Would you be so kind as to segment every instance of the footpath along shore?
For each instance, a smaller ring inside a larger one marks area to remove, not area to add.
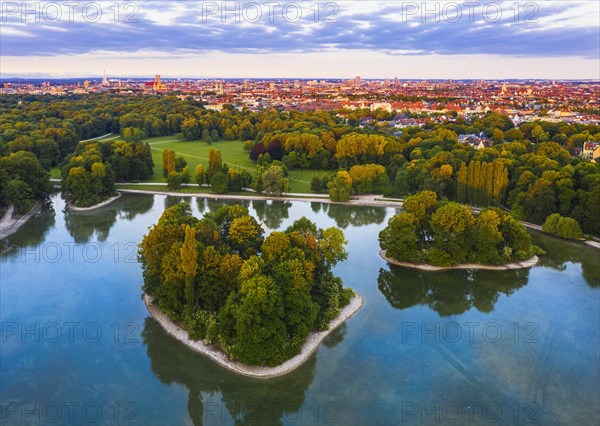
[[[14,210],[14,206],[9,206],[4,216],[0,220],[0,240],[1,240],[11,235],[19,230],[29,219],[37,214],[40,210],[42,206],[42,201],[37,201],[30,211],[23,215],[15,218],[13,216]]]
[[[190,339],[187,331],[176,324],[153,303],[153,298],[144,292],[143,298],[147,309],[150,314],[163,328],[169,334],[188,347],[208,357],[223,367],[241,375],[262,379],[266,379],[284,375],[296,369],[309,359],[324,339],[334,330],[358,311],[363,305],[365,300],[357,292],[348,305],[341,309],[339,315],[330,322],[328,330],[310,333],[299,354],[274,367],[260,366],[249,366],[230,359],[228,355],[212,346],[207,345],[200,341]]]

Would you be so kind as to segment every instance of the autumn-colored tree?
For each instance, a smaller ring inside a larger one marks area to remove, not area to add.
[[[204,168],[202,164],[200,163],[196,166],[195,173],[195,180],[198,185],[201,186],[204,184],[205,180]]]
[[[351,168],[349,173],[355,193],[382,192],[388,186],[388,177],[385,169],[382,165],[374,164],[367,164],[365,165],[356,165]]]
[[[459,170],[457,176],[457,188],[456,192],[457,196],[457,201],[460,203],[467,203],[467,182],[468,178],[467,173],[467,168],[466,163],[462,162]]]
[[[196,232],[196,228],[185,225],[185,239],[183,245],[180,250],[181,262],[181,269],[185,276],[185,297],[188,305],[192,305],[195,303],[194,280],[198,267],[197,262]]]
[[[213,176],[221,171],[223,166],[222,163],[221,151],[214,149],[209,150],[209,161],[207,175],[209,181],[212,181]]]
[[[258,253],[263,242],[263,230],[256,220],[250,216],[241,216],[233,219],[229,228],[227,238],[230,245],[243,259],[247,258]]]
[[[166,177],[170,174],[175,172],[175,151],[170,149],[165,149],[164,148],[162,157],[163,161],[163,176]]]
[[[437,209],[431,216],[430,226],[436,243],[435,252],[431,254],[436,257],[436,263],[444,264],[448,260],[450,264],[461,263],[465,261],[469,253],[468,245],[467,243],[470,237],[471,228],[474,222],[474,219],[468,207],[457,203],[448,203]]]

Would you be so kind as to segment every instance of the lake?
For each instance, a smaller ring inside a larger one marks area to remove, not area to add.
[[[136,246],[166,208],[181,201],[189,201],[196,216],[233,202],[223,200],[128,194],[107,206],[91,212],[67,212],[60,195],[53,195],[41,213],[1,243],[0,310],[2,329],[0,357],[1,424],[265,424],[588,424],[600,424],[600,250],[535,233],[533,240],[547,252],[534,268],[512,271],[453,271],[429,272],[388,266],[378,255],[378,235],[395,209],[300,202],[241,201],[268,231],[285,228],[304,215],[322,227],[339,226],[348,238],[348,259],[337,266],[334,272],[365,298],[365,306],[325,340],[310,360],[289,375],[269,380],[248,379],[228,371],[169,337],[148,314],[141,298],[142,277]]]

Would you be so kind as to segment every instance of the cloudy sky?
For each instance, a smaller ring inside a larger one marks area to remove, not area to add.
[[[105,68],[109,77],[150,76],[160,72],[164,77],[351,78],[358,74],[364,78],[509,78],[600,79],[600,1],[537,1],[381,1],[373,0],[329,1],[183,2],[153,1],[67,2],[62,0],[55,2],[2,2],[0,36],[2,77],[66,77],[99,76]]]

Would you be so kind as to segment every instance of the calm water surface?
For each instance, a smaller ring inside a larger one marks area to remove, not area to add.
[[[303,215],[324,227],[340,226],[347,235],[349,258],[335,269],[345,282],[364,296],[366,306],[327,339],[305,365],[287,376],[266,381],[250,379],[230,373],[169,337],[149,316],[140,297],[142,277],[135,246],[165,209],[184,198],[128,194],[110,205],[92,212],[68,213],[59,195],[53,197],[42,213],[1,244],[0,312],[2,327],[0,358],[1,424],[312,424],[600,424],[600,250],[536,234],[533,239],[548,252],[539,265],[528,270],[498,272],[486,271],[425,272],[389,266],[379,258],[377,236],[394,209],[354,207],[301,202],[244,202],[268,230],[283,229]],[[220,207],[225,201],[188,198],[196,215]]]

